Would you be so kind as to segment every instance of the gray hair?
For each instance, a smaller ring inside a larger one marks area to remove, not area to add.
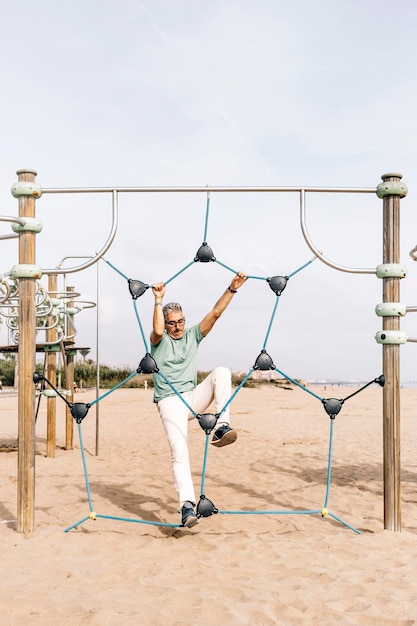
[[[180,304],[175,302],[170,302],[163,306],[163,312],[165,322],[167,318],[167,317],[171,312],[178,311],[182,312],[182,308]]]

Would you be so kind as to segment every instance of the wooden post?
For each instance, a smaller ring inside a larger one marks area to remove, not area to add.
[[[47,433],[46,456],[51,458],[55,457],[56,443],[56,396],[47,396]],[[60,348],[58,344],[54,344],[48,347],[52,349],[46,353],[46,378],[56,386],[57,351],[52,350],[56,347]],[[51,298],[57,298],[57,275],[53,274],[48,276],[48,291]],[[57,338],[57,331],[55,327],[46,330],[46,338],[47,342],[54,342]],[[52,315],[48,320],[49,325],[54,321]]]
[[[383,391],[383,461],[384,483],[384,528],[393,531],[401,531],[401,491],[400,458],[400,343],[387,343],[382,346],[383,352],[383,371],[385,378],[385,385]],[[400,264],[400,199],[406,195],[405,187],[400,182],[402,174],[386,174],[381,177],[384,182],[378,187],[378,196],[383,198],[383,264]],[[400,277],[383,277],[383,302],[400,303]],[[400,331],[400,316],[388,316],[383,318],[383,330],[392,331]]]
[[[69,401],[73,403],[74,397],[74,356],[70,348],[66,358],[66,368],[65,370],[66,386],[70,392]],[[66,438],[65,449],[69,450],[73,450],[73,418],[70,410],[68,406],[66,406]],[[74,292],[74,287],[66,287],[66,291],[70,296],[70,293]],[[65,331],[66,337],[69,333],[69,327],[67,323]],[[73,302],[69,301],[66,306],[73,307]]]
[[[36,327],[35,306],[36,280],[39,276],[19,277],[19,312],[18,316],[19,332],[18,361],[18,483],[17,506],[17,531],[21,533],[33,532],[34,526],[35,474],[35,386],[33,382],[33,374],[35,370],[36,352]],[[18,186],[20,183],[23,191],[13,194],[18,197],[19,217],[35,218],[35,195],[29,195],[30,191],[25,192],[23,183],[35,183],[37,173],[32,170],[17,170]],[[22,230],[19,234],[19,267],[26,266],[35,266],[36,248],[36,233],[30,230]],[[23,270],[19,274],[30,273]]]

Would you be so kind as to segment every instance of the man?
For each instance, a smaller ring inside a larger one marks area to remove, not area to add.
[[[219,366],[197,386],[197,357],[198,347],[203,338],[208,334],[231,301],[234,295],[247,279],[243,273],[238,272],[212,309],[199,324],[189,328],[185,328],[185,318],[180,304],[172,302],[162,306],[166,289],[164,283],[156,283],[151,287],[155,298],[151,339],[151,353],[163,377],[158,374],[153,374],[154,384],[154,397],[170,447],[175,485],[179,499],[182,525],[190,528],[199,522],[195,510],[196,498],[191,474],[187,441],[188,420],[193,416],[188,407],[197,415],[204,413],[213,401],[218,414],[231,398],[231,371],[227,368]],[[213,446],[220,447],[233,443],[237,438],[237,432],[230,427],[228,406],[221,414],[211,441]]]

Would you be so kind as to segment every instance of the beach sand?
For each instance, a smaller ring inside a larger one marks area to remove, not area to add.
[[[333,422],[330,490],[326,492],[331,421],[318,398],[300,389],[282,389],[271,386],[241,390],[232,402],[233,425],[240,431],[236,444],[223,448],[209,447],[203,485],[205,495],[220,512],[201,519],[193,529],[122,521],[112,517],[176,524],[180,523],[167,442],[149,389],[119,389],[99,402],[99,450],[96,456],[96,407],[92,407],[81,425],[93,512],[111,517],[85,521],[67,532],[63,531],[90,514],[78,429],[74,422],[74,448],[65,451],[65,405],[57,401],[57,444],[55,458],[46,458],[46,399],[42,397],[36,427],[36,470],[35,531],[26,535],[16,532],[17,468],[17,395],[0,393],[0,464],[1,474],[0,531],[2,568],[0,625],[80,625],[211,626],[215,624],[243,626],[298,625],[404,626],[417,623],[417,455],[417,431],[414,424],[417,389],[401,390],[402,486],[402,532],[384,531],[382,409],[382,389],[374,384],[346,402]],[[195,487],[200,494],[206,436],[195,419],[188,428]],[[320,397],[342,399],[354,391],[353,387],[310,387]],[[321,510],[328,495],[327,510],[349,525],[319,513],[303,514],[292,511]],[[76,402],[93,402],[96,390],[77,392]],[[223,511],[273,511],[269,514],[227,513]]]

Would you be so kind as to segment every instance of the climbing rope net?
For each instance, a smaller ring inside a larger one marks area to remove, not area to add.
[[[289,280],[310,265],[317,257],[315,256],[289,274],[269,276],[248,275],[248,279],[263,281],[275,296],[272,311],[262,346],[251,367],[225,404],[218,413],[197,414],[173,385],[164,375],[150,352],[148,342],[144,331],[138,304],[139,299],[153,286],[141,280],[130,278],[103,256],[103,261],[126,281],[133,305],[136,318],[143,343],[145,353],[137,368],[122,381],[90,403],[70,402],[43,374],[36,372],[32,376],[34,384],[47,383],[67,405],[77,425],[89,507],[89,514],[66,528],[65,533],[88,521],[99,518],[174,528],[181,528],[181,524],[134,518],[129,518],[98,513],[94,510],[82,435],[82,424],[91,407],[127,383],[138,374],[151,374],[161,377],[187,407],[189,411],[197,420],[205,435],[205,440],[199,501],[196,508],[197,516],[201,519],[216,514],[243,515],[254,514],[273,515],[296,514],[318,514],[324,517],[331,517],[359,535],[360,531],[329,510],[333,438],[335,418],[340,412],[345,402],[372,384],[384,386],[385,380],[383,375],[378,376],[344,398],[323,398],[277,367],[268,351],[268,343],[280,300]],[[274,510],[220,510],[206,495],[206,475],[209,445],[209,438],[219,419],[248,380],[257,371],[274,371],[282,377],[312,396],[321,403],[330,422],[326,487],[323,505],[318,509]],[[196,263],[217,263],[226,270],[236,274],[237,270],[217,258],[207,241],[210,206],[210,193],[207,198],[203,241],[192,260],[163,282],[166,286]]]

